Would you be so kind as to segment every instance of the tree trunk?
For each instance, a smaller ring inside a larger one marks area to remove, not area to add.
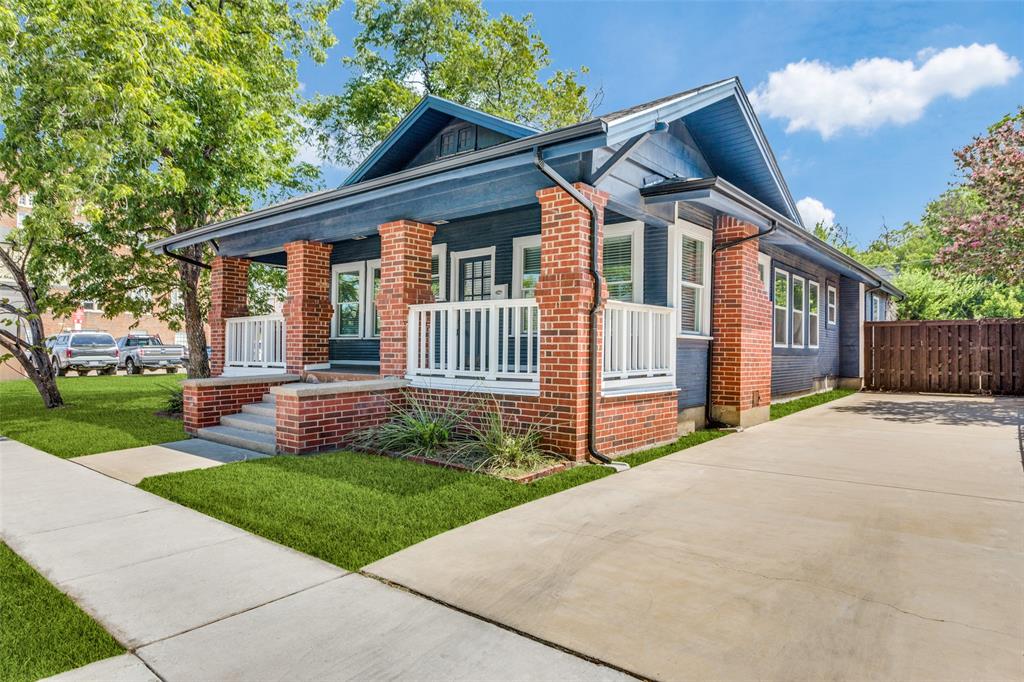
[[[9,314],[17,320],[17,324],[6,324],[0,327],[0,346],[17,360],[38,391],[46,408],[61,407],[64,403],[56,382],[56,377],[45,343],[45,334],[34,289],[30,284],[23,268],[28,256],[20,258],[4,249],[0,249],[0,267],[6,268],[13,279],[22,298],[21,305],[7,297],[1,299],[0,312]],[[27,325],[29,338],[24,340],[19,332],[22,325]]]
[[[205,378],[210,376],[210,365],[206,350],[207,342],[204,326],[204,319],[198,294],[201,267],[180,261],[179,268],[184,309],[184,320],[189,352],[188,378]],[[188,247],[185,255],[198,260],[202,257],[201,247]]]

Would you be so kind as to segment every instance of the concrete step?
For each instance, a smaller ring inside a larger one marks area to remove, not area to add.
[[[199,429],[196,435],[200,438],[223,444],[269,454],[276,454],[276,438],[272,435],[220,425]]]
[[[234,428],[272,435],[276,434],[276,421],[274,417],[270,416],[243,413],[221,416],[221,425],[228,426]]]
[[[276,396],[275,396],[269,392],[263,395],[262,400],[265,403],[274,404],[276,401]]]
[[[243,405],[241,409],[242,413],[274,419],[276,415],[276,408],[274,404],[269,402],[262,402],[258,403]]]

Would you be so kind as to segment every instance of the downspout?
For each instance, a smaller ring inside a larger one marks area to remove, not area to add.
[[[776,231],[778,224],[774,219],[770,219],[770,226],[766,231],[761,232],[717,245],[712,248],[710,276],[709,295],[712,309],[714,305],[715,267],[715,255],[720,252],[734,247],[754,239],[758,239],[769,235]],[[712,328],[711,340],[709,340],[707,349],[705,399],[705,422],[707,427],[711,427],[713,423],[711,412],[711,391],[714,336]],[[765,275],[770,278],[770,272]]]
[[[599,451],[596,434],[598,396],[597,389],[600,369],[598,364],[600,359],[595,351],[598,339],[598,324],[601,311],[601,293],[605,282],[600,271],[600,254],[597,248],[600,235],[600,226],[595,205],[544,161],[541,148],[536,146],[534,163],[538,169],[588,211],[591,219],[591,264],[590,269],[594,285],[594,293],[590,311],[590,342],[588,408],[588,451],[591,457],[603,464],[619,470],[629,469],[629,465],[623,462],[616,462]]]

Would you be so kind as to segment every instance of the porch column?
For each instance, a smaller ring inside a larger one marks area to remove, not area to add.
[[[751,426],[768,420],[771,397],[772,339],[771,303],[758,275],[758,239],[750,240],[714,254],[714,298],[712,302],[712,326],[713,342],[711,384],[711,414],[713,419],[730,425]],[[719,216],[714,232],[715,246],[758,233],[756,227],[728,216]]]
[[[549,447],[564,456],[580,461],[587,457],[587,435],[590,349],[589,314],[593,297],[593,279],[591,273],[591,228],[589,212],[558,186],[537,191],[541,209],[541,271],[535,294],[540,313],[540,411],[550,419],[551,425],[545,436]],[[597,207],[601,234],[603,234],[603,212],[608,195],[580,182],[574,186]],[[597,354],[601,354],[599,330]],[[604,290],[601,302],[608,296]],[[600,250],[602,237],[596,247]]]
[[[381,270],[379,290],[376,299],[377,310],[380,317],[380,376],[405,377],[408,365],[407,354],[408,314],[409,306],[433,302],[431,282],[432,241],[436,226],[408,220],[400,220],[379,225]]]
[[[300,374],[306,370],[329,369],[329,345],[330,327],[333,311],[330,298],[331,256],[332,246],[321,242],[297,241],[285,244],[287,272],[287,295],[283,310],[286,333],[286,370],[290,373]]]
[[[211,355],[210,360],[211,376],[220,376],[223,372],[226,359],[226,335],[227,319],[235,317],[243,317],[248,314],[247,301],[248,278],[250,261],[243,258],[217,256],[212,260],[210,276],[211,300],[209,315],[211,346]]]

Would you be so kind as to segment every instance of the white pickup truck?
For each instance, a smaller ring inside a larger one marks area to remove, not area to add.
[[[184,347],[179,345],[164,345],[159,336],[147,334],[130,334],[116,340],[119,351],[118,365],[125,370],[127,374],[140,374],[145,370],[154,370],[163,369],[169,373],[176,373],[178,369],[184,366]]]

